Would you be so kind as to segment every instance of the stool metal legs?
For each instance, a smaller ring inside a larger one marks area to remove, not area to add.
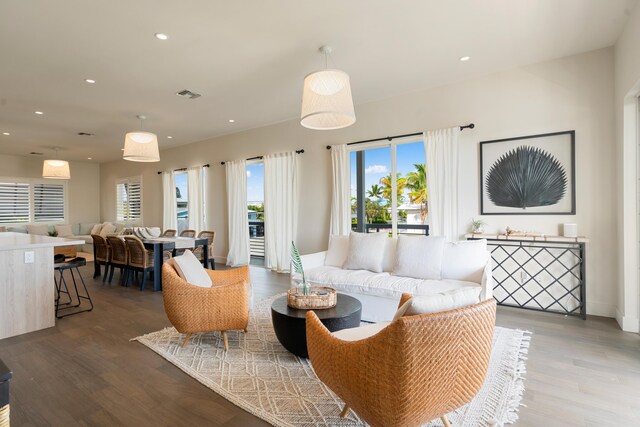
[[[90,311],[93,309],[93,304],[85,283],[78,267],[72,267],[68,268],[59,268],[60,273],[59,278],[56,282],[56,298],[55,302],[56,306],[55,310],[57,319],[80,313]],[[73,288],[75,292],[75,297],[76,301],[74,304],[74,299],[64,276],[64,270],[69,270],[72,277]],[[69,301],[65,303],[60,303],[61,293],[67,294]],[[76,280],[76,273],[78,277],[84,291],[83,295],[79,293],[78,285],[78,281]],[[81,306],[83,300],[88,301],[88,307],[83,309],[77,310],[77,308]],[[65,311],[70,309],[76,309],[70,313]],[[77,270],[75,274],[73,270]]]

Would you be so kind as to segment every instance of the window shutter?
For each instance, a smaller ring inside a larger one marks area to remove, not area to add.
[[[29,202],[29,183],[22,183],[0,182],[0,223],[25,223],[29,222],[30,215]]]
[[[129,222],[133,222],[141,220],[142,213],[141,210],[141,199],[142,187],[139,178],[127,178],[116,183],[116,215],[117,221]]]
[[[57,183],[37,183],[33,185],[34,209],[34,222],[44,222],[65,221],[65,185]]]

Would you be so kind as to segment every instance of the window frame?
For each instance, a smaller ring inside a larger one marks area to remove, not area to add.
[[[115,190],[116,194],[115,201],[115,214],[116,222],[121,222],[127,224],[136,224],[138,225],[143,224],[143,175],[136,175],[134,176],[119,178],[115,180]],[[139,194],[140,202],[139,217],[134,219],[128,218],[121,218],[118,216],[119,204],[118,197],[119,199],[119,191],[118,186],[122,184],[139,184]]]
[[[28,205],[28,221],[24,222],[0,222],[5,227],[12,227],[30,224],[40,224],[49,225],[62,223],[67,224],[68,222],[68,205],[69,201],[68,182],[67,180],[54,180],[42,178],[11,177],[7,176],[2,176],[0,179],[0,183],[6,183],[27,184],[29,200]],[[63,211],[63,216],[62,220],[44,221],[35,221],[35,184],[61,185],[63,189],[63,202],[64,206]]]

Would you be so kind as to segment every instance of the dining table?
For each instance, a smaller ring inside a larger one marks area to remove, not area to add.
[[[175,255],[176,250],[185,249],[194,249],[201,245],[203,249],[203,263],[206,268],[209,257],[208,250],[208,239],[205,237],[200,238],[180,237],[156,237],[158,238],[140,239],[144,245],[145,249],[153,251],[154,260],[153,279],[153,290],[158,291],[162,290],[162,266],[164,259],[163,255],[164,251],[171,251]],[[100,264],[94,261],[94,277],[100,277]],[[95,252],[95,244],[94,246],[94,254]]]

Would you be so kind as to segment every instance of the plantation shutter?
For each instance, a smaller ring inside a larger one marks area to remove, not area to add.
[[[65,221],[65,188],[64,184],[58,183],[37,183],[33,184],[34,210],[34,222],[44,222]]]
[[[29,222],[30,217],[29,200],[29,183],[0,182],[0,223],[24,223]]]
[[[141,203],[142,185],[139,177],[137,178],[129,178],[121,180],[116,183],[116,215],[117,221],[130,222],[141,220],[142,215],[141,208]]]

